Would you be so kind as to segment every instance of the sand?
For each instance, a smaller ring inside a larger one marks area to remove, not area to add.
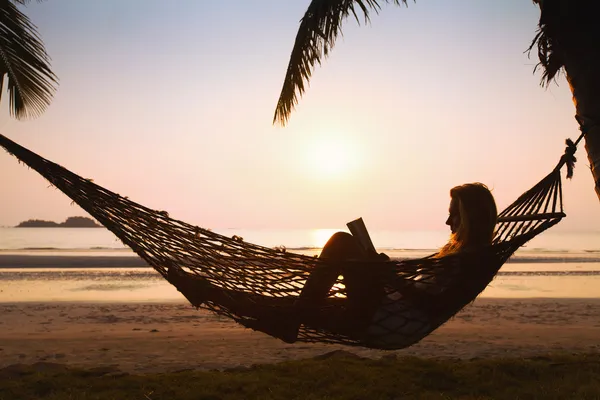
[[[123,371],[140,373],[192,369],[222,369],[288,360],[309,358],[341,349],[366,357],[378,358],[390,354],[426,357],[446,357],[466,359],[502,356],[539,356],[551,352],[570,353],[600,352],[600,299],[484,299],[478,300],[420,343],[406,349],[388,352],[329,345],[307,344],[286,344],[261,333],[255,332],[182,303],[157,304],[51,303],[0,303],[0,368],[17,363],[55,362],[88,368],[102,366],[113,366]]]
[[[2,254],[0,251],[0,269],[23,268],[59,268],[63,269],[74,268],[103,268],[126,267],[130,268],[139,267],[148,267],[147,263],[139,257],[133,255],[121,256],[116,256],[88,255],[84,256],[66,255],[47,255],[42,253],[41,255],[19,254]]]

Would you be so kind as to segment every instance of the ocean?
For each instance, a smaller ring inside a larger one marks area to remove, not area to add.
[[[0,302],[64,301],[79,302],[182,302],[184,298],[155,271],[145,266],[138,257],[109,231],[103,228],[0,228]],[[549,231],[537,237],[517,252],[501,270],[497,277],[480,296],[484,297],[509,298],[600,298],[600,233],[570,233]],[[247,241],[269,247],[285,246],[288,251],[311,255],[317,255],[326,241],[336,230],[330,229],[261,230],[224,229],[214,231],[227,236],[239,235]],[[416,258],[428,255],[444,244],[448,237],[448,231],[370,231],[372,238],[378,249],[394,258]]]

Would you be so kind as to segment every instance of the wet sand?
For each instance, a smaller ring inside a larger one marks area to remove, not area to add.
[[[83,256],[69,255],[49,255],[42,253],[40,255],[30,254],[0,254],[0,269],[29,268],[59,268],[63,269],[74,268],[106,268],[125,267],[129,268],[140,267],[148,267],[148,264],[142,259],[135,255],[112,255],[108,256],[102,255],[87,255]]]
[[[481,298],[466,308],[453,319],[421,342],[409,348],[395,351],[377,351],[368,349],[316,344],[286,344],[261,333],[255,332],[203,311],[197,311],[186,303],[150,304],[124,303],[118,304],[96,303],[0,303],[0,367],[20,363],[30,364],[41,361],[62,363],[86,368],[111,365],[121,370],[131,372],[174,371],[185,369],[221,369],[313,357],[335,350],[343,349],[361,356],[376,358],[391,354],[425,357],[476,358],[506,356],[514,357],[543,355],[552,352],[570,353],[587,352],[600,352],[600,299],[491,299]]]

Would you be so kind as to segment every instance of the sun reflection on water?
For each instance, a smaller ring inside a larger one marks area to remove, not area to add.
[[[315,229],[311,231],[311,235],[312,247],[317,248],[323,248],[331,236],[340,230],[334,229]]]

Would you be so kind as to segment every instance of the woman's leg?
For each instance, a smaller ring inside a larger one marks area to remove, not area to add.
[[[368,254],[353,236],[347,233],[339,232],[332,236],[323,249],[320,258],[332,261],[315,268],[308,278],[297,302],[300,322],[311,324],[353,337],[360,338],[370,323],[374,313],[381,302],[384,295],[384,280],[385,270],[376,264],[378,260],[371,261],[373,256]],[[328,311],[318,307],[326,302],[328,293],[341,274],[345,288],[345,313],[334,312],[328,315]],[[357,260],[357,263],[348,263],[347,260]]]
[[[329,292],[337,279],[342,273],[343,261],[350,259],[365,259],[367,255],[366,252],[354,237],[348,233],[342,232],[336,232],[328,241],[324,247],[319,258],[330,262],[317,265],[311,273],[304,286],[300,294],[297,304],[302,307],[318,306],[325,301]]]
[[[321,253],[319,258],[330,261],[326,264],[322,264],[315,267],[308,278],[299,297],[298,304],[309,306],[318,305],[325,301],[327,295],[342,272],[343,261],[350,259],[365,259],[367,255],[363,248],[352,235],[344,232],[337,232],[328,240]],[[230,308],[253,309],[254,303],[247,305],[230,291],[213,286],[203,278],[193,274],[185,273],[174,268],[169,268],[168,280],[177,287],[192,304],[198,307],[205,301],[209,300]],[[349,280],[354,287],[353,282],[360,282],[360,276]]]

